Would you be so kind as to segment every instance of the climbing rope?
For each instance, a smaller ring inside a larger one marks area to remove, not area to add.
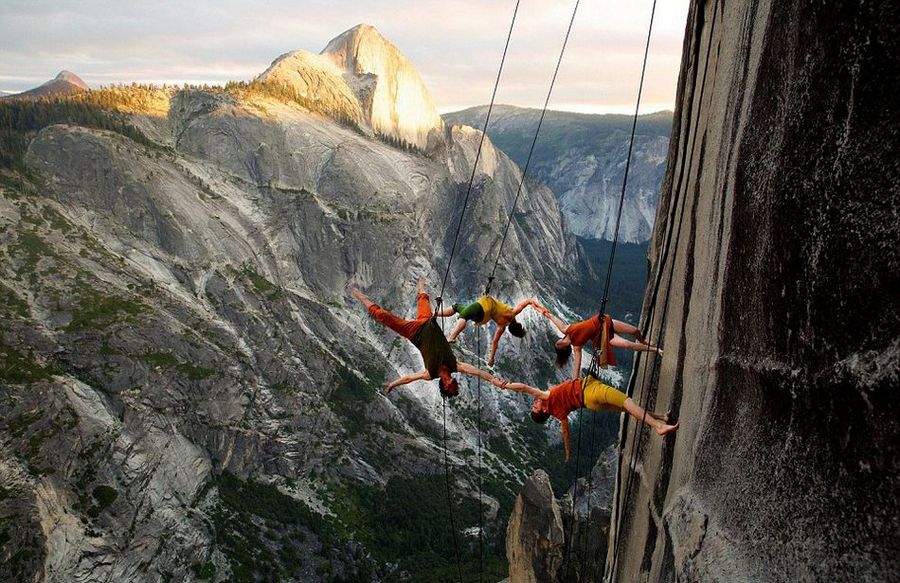
[[[446,398],[442,398],[443,437],[443,447],[445,471],[445,477],[450,524],[456,560],[456,564],[457,572],[460,583],[462,583],[461,562],[453,511],[451,493],[450,470],[448,457],[447,440],[446,409]]]
[[[479,528],[479,583],[482,581],[483,567],[483,557],[484,553],[483,544],[483,533],[484,529],[483,518],[483,493],[482,488],[483,484],[482,463],[482,417],[481,413],[482,401],[482,380],[480,376],[477,379],[477,469],[479,504],[478,510]],[[476,354],[481,355],[481,338],[482,334],[480,330],[476,329]]]
[[[480,159],[498,88],[514,27],[519,6],[520,0],[517,0],[514,10],[493,89],[491,98],[484,122],[477,150],[459,219],[454,236],[450,254],[441,285],[439,297],[443,296],[458,243],[460,233],[477,171],[478,163]]]
[[[606,328],[606,320],[605,315],[608,302],[608,297],[618,240],[622,213],[627,186],[639,112],[645,76],[657,0],[653,0],[643,58],[640,78],[628,147],[622,185],[619,198],[614,231],[600,306],[598,314],[602,324],[598,337],[602,338],[603,332]],[[589,462],[587,511],[588,522],[584,539],[584,547],[579,574],[579,581],[584,576],[587,553],[587,543],[590,530],[591,494],[593,487],[594,441],[596,416],[591,415],[591,448],[589,452]],[[570,537],[574,532],[575,514],[578,482],[576,469],[576,478],[572,501],[572,521],[570,529]],[[589,370],[590,375],[599,375],[597,342]],[[608,350],[608,344],[601,346],[601,350]],[[579,417],[579,441],[581,430],[581,423]],[[610,328],[608,334],[613,333]],[[563,560],[567,560],[567,553]]]
[[[465,216],[491,115],[515,23],[520,1],[516,0],[513,14],[494,85],[490,102],[486,116],[462,207],[454,236],[453,242],[438,296],[436,300],[436,314],[440,315],[442,332],[446,335],[445,326],[445,317],[443,313],[443,297]],[[456,559],[457,573],[460,583],[462,583],[461,562],[453,511],[450,474],[450,469],[447,446],[446,407],[446,398],[442,398],[443,436],[443,448],[448,511]],[[479,514],[479,582],[483,571],[482,529],[481,454],[481,430],[480,407],[481,380],[479,376],[478,383],[479,417],[478,428]]]
[[[555,68],[533,138],[517,188],[513,203],[506,223],[493,267],[489,277],[487,289],[489,289],[494,279],[497,268],[514,214],[517,203],[520,197],[534,151],[557,77],[570,35],[580,0],[576,0]]]
[[[686,200],[681,196],[682,190],[681,185],[685,175],[685,162],[688,161],[687,174],[691,171],[697,139],[695,133],[688,132],[692,137],[689,156],[682,155],[678,184],[672,193],[675,198],[673,208],[673,217],[680,201],[681,205],[677,226],[673,228],[670,220],[662,253],[661,253],[647,314],[648,328],[648,339],[653,328],[658,296],[666,266],[670,266],[669,273],[657,337],[661,339],[667,318],[671,287],[675,266],[673,262],[669,265],[669,260],[672,249],[677,250],[682,230],[686,204]],[[628,475],[621,502],[616,505],[612,560],[607,566],[605,577],[609,581],[615,576],[620,548],[621,524],[621,507],[627,505],[630,495],[634,473],[633,469],[643,436],[636,428],[636,437],[631,446],[631,455],[627,471]],[[711,45],[713,36],[712,30],[708,37],[706,57],[700,84],[697,117],[702,107]],[[645,417],[651,394],[654,388],[646,385],[647,367],[642,367],[641,385],[643,392],[641,402]],[[617,498],[623,470],[621,462],[623,451],[620,451],[620,461],[617,475],[616,492]],[[660,359],[654,359],[651,369],[651,383],[657,376]],[[715,2],[711,24],[714,28],[719,4]],[[637,376],[632,374],[629,390],[629,394],[633,393]],[[689,109],[686,118],[689,130],[693,120]],[[623,427],[622,440],[627,436],[627,427]],[[635,361],[635,371],[639,363],[639,354]],[[672,236],[675,231],[674,247],[672,245]]]

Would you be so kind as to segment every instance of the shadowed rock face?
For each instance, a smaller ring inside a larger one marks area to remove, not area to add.
[[[562,514],[560,506],[554,497],[549,478],[545,472],[539,470],[524,483],[522,490],[518,496],[509,523],[507,533],[507,556],[510,566],[510,582],[533,583],[558,580],[558,572],[563,562],[565,534]]]
[[[676,436],[663,440],[630,421],[625,429],[612,532],[619,531],[617,554],[612,536],[609,564],[616,558],[613,581],[767,581],[888,580],[900,569],[900,475],[898,469],[900,394],[897,390],[900,346],[898,185],[897,94],[897,36],[900,18],[891,2],[759,2],[694,2],[690,11],[668,166],[651,251],[653,278],[645,299],[643,327],[666,348],[662,361],[641,358],[633,378],[635,398],[661,411],[671,407],[682,425]],[[636,451],[636,465],[628,472],[632,451]]]
[[[594,580],[602,574],[605,558],[610,514],[609,509],[615,473],[616,448],[612,445],[600,456],[591,472],[590,478],[582,478],[560,499],[555,499],[548,475],[540,469],[527,479],[517,498],[508,523],[506,544],[510,583],[544,583],[577,580]],[[573,496],[575,500],[573,526]]]

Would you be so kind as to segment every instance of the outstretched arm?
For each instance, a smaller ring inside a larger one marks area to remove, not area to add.
[[[457,311],[451,306],[445,307],[435,313],[435,316],[442,317],[448,317],[454,315]]]
[[[545,307],[536,301],[533,300],[534,307],[544,316],[564,335],[568,324],[551,312]]]
[[[561,421],[562,440],[564,445],[565,453],[565,462],[569,463],[571,455],[570,446],[570,436],[569,425],[568,420]]]
[[[489,366],[493,367],[495,362],[496,351],[497,351],[500,339],[505,331],[506,327],[504,326],[498,326],[497,330],[494,336],[492,341],[488,363]]]
[[[399,386],[405,385],[418,380],[430,380],[431,376],[427,370],[424,370],[417,373],[406,374],[391,382],[386,385],[385,393],[388,394],[395,388]]]
[[[549,395],[549,391],[543,391],[535,387],[523,383],[504,381],[500,381],[499,387],[503,389],[519,392],[524,392],[537,399],[547,399]]]
[[[538,311],[546,310],[536,299],[530,298],[523,301],[516,305],[513,311],[514,315],[517,315],[523,311],[526,307],[530,306],[534,307]]]
[[[578,346],[573,346],[573,368],[574,366],[573,375],[574,378],[580,378],[581,373],[582,351],[582,347]]]
[[[461,362],[457,362],[457,371],[466,375],[478,377],[494,384],[501,383],[498,379],[489,373],[469,364]]]

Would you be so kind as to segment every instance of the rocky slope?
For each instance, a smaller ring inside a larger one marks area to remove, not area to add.
[[[343,116],[330,119],[290,100],[244,88],[238,91],[183,89],[104,94],[103,99],[123,101],[114,120],[60,103],[52,114],[72,119],[21,134],[28,147],[20,163],[1,170],[0,193],[0,419],[0,579],[41,581],[380,580],[401,574],[438,580],[451,561],[441,461],[442,404],[433,386],[420,383],[385,396],[380,389],[384,380],[420,366],[414,349],[371,321],[345,290],[355,284],[400,313],[411,314],[415,276],[424,275],[433,287],[442,275],[460,202],[471,170],[479,133],[466,128],[447,130],[429,156],[394,147],[347,124]],[[523,400],[485,388],[480,404],[471,383],[446,409],[449,458],[464,558],[473,556],[464,531],[477,522],[473,454],[477,446],[476,413],[480,406],[485,428],[485,511],[489,547],[497,542],[514,490],[546,441],[541,433],[522,434]],[[529,185],[515,216],[504,256],[518,258],[498,271],[497,292],[513,301],[528,295],[554,296],[586,271],[549,188]],[[479,259],[495,251],[520,173],[515,164],[488,142],[480,164],[477,189],[448,287],[448,299],[469,297],[482,286],[489,267]],[[504,343],[500,361],[508,369],[521,350],[546,350],[545,322],[528,315],[529,337]],[[550,373],[536,361],[517,365],[517,375],[535,380]],[[357,63],[393,63],[395,58],[359,54]],[[470,332],[466,332],[460,358],[473,361]],[[418,127],[400,110],[399,132]],[[313,85],[330,96],[343,91],[336,85]],[[371,103],[360,109],[377,121],[380,109]],[[343,34],[328,47],[356,46]],[[402,63],[386,77],[405,75]]]
[[[615,227],[615,218],[623,177],[632,117],[624,115],[593,115],[568,112],[547,111],[528,173],[546,184],[556,193],[562,211],[572,233],[582,237],[612,240]],[[665,164],[672,119],[671,112],[660,112],[639,117],[620,232],[620,241],[633,243],[644,242],[650,237]],[[540,110],[496,105],[487,132],[496,145],[520,165],[524,165],[540,115]],[[464,124],[479,128],[483,127],[487,106],[481,106],[444,115],[447,123]]]
[[[669,159],[651,251],[653,279],[644,304],[644,329],[661,330],[665,358],[641,361],[633,378],[634,397],[661,410],[671,407],[682,423],[676,437],[663,440],[628,422],[612,529],[619,531],[617,553],[610,551],[611,581],[884,581],[896,579],[900,544],[900,423],[900,308],[898,294],[900,215],[897,76],[884,74],[900,61],[896,40],[900,16],[890,2],[772,2],[732,3],[696,0],[690,10]]]

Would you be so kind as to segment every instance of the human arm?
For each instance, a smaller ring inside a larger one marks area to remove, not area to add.
[[[535,300],[533,300],[533,306],[545,317],[563,334],[565,334],[568,324],[551,312],[544,306]]]
[[[549,391],[543,391],[535,387],[523,383],[506,381],[499,381],[499,384],[494,384],[503,389],[525,393],[535,398],[545,400],[549,397]]]
[[[565,453],[565,462],[569,464],[570,458],[570,437],[569,424],[567,419],[561,421],[562,440],[564,445]]]
[[[517,304],[513,309],[513,315],[517,315],[521,313],[526,307],[531,306],[542,313],[546,310],[537,300],[533,298],[529,298]]]
[[[498,326],[497,330],[494,336],[492,341],[488,363],[489,366],[493,367],[495,362],[496,351],[497,351],[500,339],[505,331],[506,327],[504,326]]]
[[[580,378],[581,373],[582,351],[582,346],[573,346],[573,378]]]
[[[466,375],[478,377],[482,379],[498,386],[501,381],[489,373],[469,364],[461,362],[457,362],[457,371]]]
[[[389,394],[394,388],[419,380],[430,380],[431,376],[427,370],[424,370],[417,373],[412,373],[404,375],[386,385],[385,393]]]
[[[448,317],[453,315],[456,313],[456,309],[452,306],[449,306],[435,312],[435,316],[440,317]]]

